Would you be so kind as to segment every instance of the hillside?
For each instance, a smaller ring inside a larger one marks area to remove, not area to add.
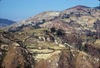
[[[12,68],[10,67],[17,68],[100,68],[100,10],[95,8],[91,8],[86,6],[79,5],[62,11],[50,11],[41,13],[29,18],[29,19],[16,23],[5,28],[6,31],[0,30],[0,66],[4,68]]]

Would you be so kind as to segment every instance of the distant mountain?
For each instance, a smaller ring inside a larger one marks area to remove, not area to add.
[[[100,6],[98,6],[94,8],[99,9],[100,9]]]
[[[10,25],[16,22],[11,20],[0,18],[0,28],[3,27]]]

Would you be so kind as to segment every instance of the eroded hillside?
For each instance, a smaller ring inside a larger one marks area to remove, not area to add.
[[[98,9],[88,7],[84,6],[75,6],[77,7],[70,8],[66,10],[59,12],[51,12],[53,11],[48,12],[44,12],[39,14],[19,23],[15,24],[12,25],[4,29],[7,29],[5,30],[1,30],[0,33],[0,64],[2,68],[12,68],[10,67],[17,68],[100,68],[100,18],[100,10]]]

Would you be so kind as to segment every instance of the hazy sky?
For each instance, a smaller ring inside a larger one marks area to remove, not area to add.
[[[29,18],[30,17],[44,11],[61,11],[74,6],[79,5],[83,5],[91,7],[94,7],[99,5],[99,2],[96,0],[1,0],[0,3],[0,18],[6,18],[12,20],[18,21]]]

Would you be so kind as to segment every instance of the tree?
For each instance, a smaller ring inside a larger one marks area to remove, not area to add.
[[[65,35],[65,31],[61,29],[58,29],[57,31],[57,35],[60,36],[61,36]]]
[[[53,26],[50,30],[52,31],[50,32],[54,32],[52,33],[56,32],[56,30]]]

